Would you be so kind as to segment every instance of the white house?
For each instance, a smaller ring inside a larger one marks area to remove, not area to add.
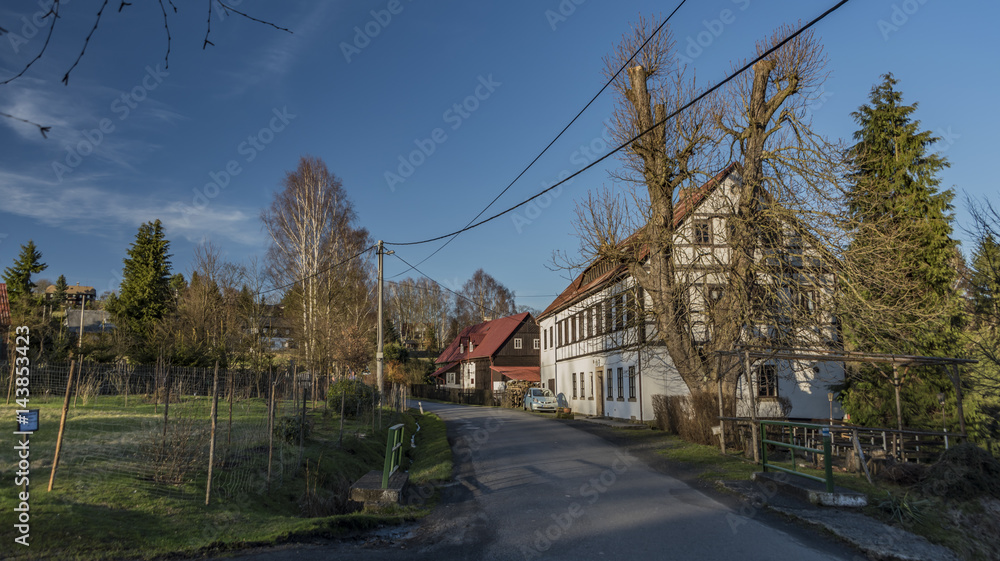
[[[540,383],[554,392],[562,405],[584,414],[642,421],[654,420],[653,399],[656,395],[681,396],[690,394],[664,346],[656,340],[655,325],[645,312],[652,303],[625,268],[600,259],[590,264],[538,317],[542,338]],[[680,274],[688,278],[691,330],[697,341],[711,337],[710,309],[726,289],[718,263],[725,263],[729,253],[727,215],[731,217],[740,169],[734,163],[699,188],[685,191],[675,206],[676,246]],[[749,375],[741,374],[737,387],[737,415],[748,414],[753,390],[759,416],[817,419],[830,417],[829,385],[843,380],[843,363],[778,360],[756,360]],[[837,348],[840,341],[835,319],[819,307],[823,299],[832,297],[833,277],[800,233],[790,232],[783,240],[780,254],[759,253],[758,259],[783,259],[788,281],[773,289],[800,319],[792,327],[756,325],[755,336],[765,338],[776,329],[796,329],[795,338],[810,348]],[[835,402],[833,416],[842,416]]]

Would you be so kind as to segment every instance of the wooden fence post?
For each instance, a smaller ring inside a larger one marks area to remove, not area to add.
[[[227,446],[231,446],[232,415],[233,417],[233,402],[235,390],[235,381],[233,372],[227,367],[229,414],[227,433]]]
[[[53,462],[48,485],[47,491],[51,492],[53,488],[55,476],[64,435],[64,431],[69,407],[70,397],[75,367],[75,359],[71,364],[66,385],[66,389],[62,411]]]
[[[217,419],[218,387],[218,361],[216,361],[214,374],[213,385],[211,413],[211,429],[209,459],[208,472],[206,487],[205,505],[209,505],[213,472]]]
[[[268,432],[269,438],[268,457],[267,480],[267,488],[269,489],[272,471],[273,451],[274,421],[275,399],[275,390],[276,384],[273,378],[273,375],[269,367],[269,374],[270,396],[268,407]]]
[[[964,440],[969,440],[965,437],[966,431],[964,417],[963,396],[958,365],[954,363],[952,364],[953,374],[953,381],[956,392],[956,400],[957,414],[959,422],[959,428]]]
[[[166,439],[168,428],[168,415],[170,400],[171,382],[172,382],[170,369],[168,365],[165,380],[165,393],[164,410],[163,433],[163,446],[166,447]]]

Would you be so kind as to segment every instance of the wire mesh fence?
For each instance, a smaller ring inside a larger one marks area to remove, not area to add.
[[[54,474],[53,489],[84,500],[88,494],[134,493],[179,499],[208,501],[209,487],[212,501],[222,501],[246,494],[260,494],[294,476],[301,466],[300,441],[309,429],[308,412],[326,408],[325,399],[330,379],[285,369],[260,371],[232,368],[180,368],[165,364],[149,365],[80,363],[32,365],[30,377],[30,409],[39,409],[39,430],[31,436],[32,464],[36,481]],[[355,414],[346,430],[359,432],[377,423],[377,410],[371,398],[351,394],[343,399]],[[16,402],[11,364],[0,362],[0,387],[6,394],[3,418],[13,421]],[[16,468],[16,457],[0,456],[0,473]],[[60,427],[64,406],[66,410],[65,427]],[[61,434],[62,441],[57,460],[56,447]]]

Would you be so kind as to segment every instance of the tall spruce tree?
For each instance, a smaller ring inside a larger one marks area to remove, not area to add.
[[[940,155],[930,151],[937,139],[912,118],[918,104],[905,105],[891,73],[871,90],[870,101],[851,115],[859,126],[848,156],[853,167],[848,203],[854,238],[847,253],[853,278],[851,291],[844,300],[854,299],[842,315],[848,345],[861,351],[953,357],[961,353],[958,336],[962,318],[961,301],[956,290],[957,243],[951,238],[952,190],[939,191],[938,173],[950,164]],[[848,383],[842,398],[845,410],[863,424],[895,425],[895,402],[892,382],[872,368],[863,370]],[[941,369],[911,369],[903,393],[903,424],[919,424],[937,413],[937,393],[953,394],[952,382]]]
[[[124,261],[123,276],[118,295],[111,296],[106,305],[107,310],[114,315],[118,326],[130,334],[142,360],[150,359],[148,347],[157,322],[171,310],[173,305],[172,293],[170,288],[171,268],[169,249],[169,242],[166,238],[160,220],[141,225]]]
[[[2,278],[7,285],[8,297],[13,305],[27,305],[33,296],[33,291],[35,284],[31,279],[32,274],[40,273],[47,268],[47,264],[40,262],[42,255],[37,249],[32,239],[22,246],[19,255],[12,267],[5,268]]]

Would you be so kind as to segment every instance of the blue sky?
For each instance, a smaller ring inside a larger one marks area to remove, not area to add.
[[[670,12],[675,2],[572,0],[485,2],[356,1],[352,2],[230,2],[240,10],[294,31],[293,35],[234,16],[211,15],[211,46],[204,50],[206,3],[174,0],[180,12],[170,15],[170,67],[165,69],[166,32],[157,2],[135,2],[120,13],[112,1],[67,87],[59,82],[76,57],[102,2],[97,0],[65,1],[54,39],[45,56],[17,81],[0,87],[0,110],[52,127],[47,140],[33,126],[0,118],[0,267],[8,267],[29,237],[37,244],[49,269],[37,277],[95,286],[101,292],[117,287],[124,255],[140,223],[161,218],[171,241],[174,269],[189,275],[193,246],[210,239],[234,262],[265,254],[267,240],[258,218],[284,175],[305,154],[321,157],[343,181],[363,226],[388,243],[425,239],[461,228],[505,187],[603,85],[602,59],[637,16]],[[995,103],[1000,74],[993,41],[1000,5],[978,2],[854,0],[816,27],[829,59],[824,101],[814,110],[814,128],[830,138],[849,138],[855,127],[849,114],[864,102],[882,73],[893,71],[906,102],[920,102],[916,118],[945,140],[937,147],[952,164],[941,176],[943,187],[956,189],[956,237],[966,240],[965,195],[998,200],[992,178],[994,133],[1000,126]],[[419,268],[448,288],[457,288],[480,266],[517,293],[521,302],[542,309],[567,285],[569,272],[551,269],[552,251],[578,251],[572,224],[574,201],[606,183],[619,162],[611,157],[557,192],[556,196],[460,236]],[[672,20],[672,33],[702,85],[715,82],[779,24],[811,20],[834,1],[701,0],[687,3]],[[609,90],[487,214],[509,207],[607,151],[602,135],[614,101]],[[32,32],[39,1],[11,0],[0,7],[0,25],[12,33],[0,37],[0,81],[20,69],[42,48],[45,31]],[[439,244],[393,247],[403,259],[415,264],[437,248]],[[399,163],[422,145],[425,155],[410,170]],[[407,269],[398,259],[386,257],[387,277]]]

